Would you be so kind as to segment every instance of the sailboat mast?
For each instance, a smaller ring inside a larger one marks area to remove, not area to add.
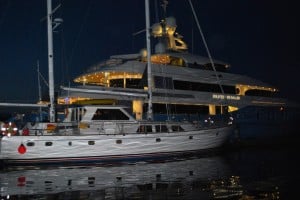
[[[145,0],[145,10],[146,16],[145,14],[146,20],[146,36],[147,54],[147,72],[148,90],[148,106],[147,119],[149,120],[153,120],[152,103],[152,77],[151,60],[151,56],[150,35],[150,17],[149,0]]]
[[[48,67],[49,73],[48,71],[49,79],[49,91],[50,105],[49,112],[50,122],[55,122],[55,117],[54,98],[54,83],[53,56],[53,43],[52,16],[52,2],[51,0],[47,0],[47,17],[48,43]]]

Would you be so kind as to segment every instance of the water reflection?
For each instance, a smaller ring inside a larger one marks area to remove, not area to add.
[[[27,168],[8,168],[0,172],[0,189],[1,199],[121,199],[279,199],[288,196],[288,192],[295,188],[291,183],[295,183],[299,180],[298,176],[292,176],[298,169],[299,165],[290,166],[291,162],[291,158],[296,158],[297,154],[292,154],[288,151],[269,149],[265,150],[259,149],[248,150],[229,152],[214,155],[177,158],[171,160],[159,162],[113,163],[94,166],[82,166]]]
[[[157,163],[147,163],[143,162],[137,163],[118,164],[95,166],[89,166],[38,168],[32,168],[6,169],[0,173],[0,180],[1,194],[2,198],[12,199],[14,196],[23,197],[37,197],[41,195],[46,195],[49,197],[63,199],[107,199],[142,198],[151,196],[159,198],[171,197],[180,197],[189,194],[193,194],[193,191],[205,186],[210,182],[229,175],[229,170],[225,161],[220,157],[203,157],[201,158],[195,157],[186,159],[174,160]],[[203,193],[208,196],[208,192],[203,190]]]

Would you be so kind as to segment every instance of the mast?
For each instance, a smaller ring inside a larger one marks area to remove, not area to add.
[[[50,105],[49,112],[50,122],[55,122],[55,117],[54,98],[54,83],[53,56],[53,40],[52,13],[52,2],[51,0],[47,0],[47,17],[48,43],[48,67],[49,75],[48,73],[49,79],[49,91]]]
[[[145,0],[145,6],[146,30],[146,36],[147,54],[147,72],[148,90],[148,106],[147,119],[149,120],[153,120],[152,101],[152,78],[151,59],[151,55],[150,36],[150,23],[149,0]]]

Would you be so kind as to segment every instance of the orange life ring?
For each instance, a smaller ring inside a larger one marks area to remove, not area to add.
[[[16,123],[10,122],[9,123],[5,123],[2,128],[2,134],[6,135],[9,134],[14,135],[16,134],[18,130],[15,124]]]

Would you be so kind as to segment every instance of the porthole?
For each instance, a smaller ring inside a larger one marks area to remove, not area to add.
[[[30,146],[34,146],[36,144],[33,142],[27,142],[27,144],[25,145]]]
[[[95,141],[88,141],[88,145],[95,145]]]
[[[94,187],[93,186],[95,183],[95,177],[88,177],[88,183],[90,187]]]
[[[156,142],[161,142],[161,139],[160,138],[156,138]]]
[[[70,146],[72,146],[72,142],[70,140],[68,144]]]
[[[122,144],[122,140],[116,140],[116,144]]]
[[[45,146],[52,146],[54,144],[51,142],[45,142]]]
[[[193,139],[193,136],[191,135],[190,134],[189,139]]]

